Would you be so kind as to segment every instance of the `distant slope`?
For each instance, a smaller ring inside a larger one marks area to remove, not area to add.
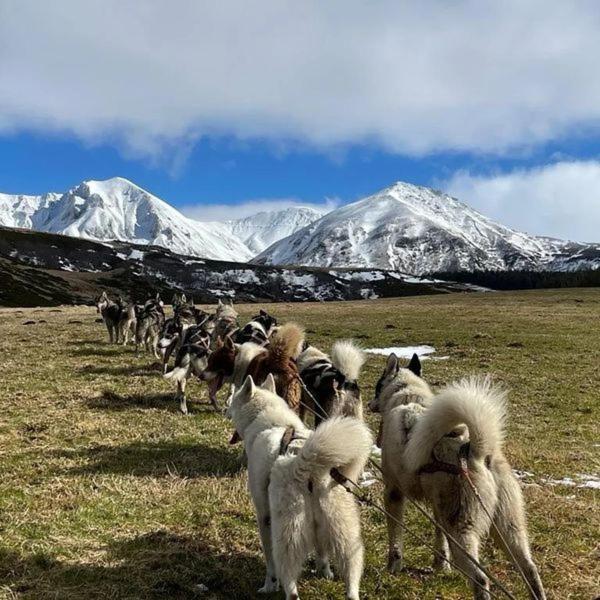
[[[571,270],[582,268],[598,268],[600,264],[600,245],[579,244],[528,235],[503,226],[485,217],[462,202],[434,190],[404,183],[398,183],[374,195],[334,210],[298,232],[273,244],[252,261],[258,264],[287,264],[394,269],[417,274],[441,271],[445,272],[482,270],[543,269]]]
[[[101,243],[61,235],[14,229],[0,228],[0,305],[7,306],[53,305],[63,303],[90,303],[103,289],[140,302],[158,290],[169,301],[175,291],[184,291],[199,302],[212,302],[225,297],[247,302],[270,301],[320,301],[358,299],[478,290],[482,288],[444,281],[424,280],[399,273],[376,270],[327,270],[311,268],[282,268],[201,259],[175,254],[161,247],[136,245],[123,242]]]
[[[227,221],[223,223],[229,232],[244,243],[255,256],[277,241],[290,235],[319,219],[326,214],[327,210],[318,210],[311,207],[293,206],[282,210],[274,211],[263,211],[249,217]]]

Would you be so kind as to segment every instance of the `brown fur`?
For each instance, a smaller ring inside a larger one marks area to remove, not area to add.
[[[278,329],[272,338],[270,344],[264,353],[259,354],[251,361],[246,372],[246,376],[251,375],[256,384],[261,385],[266,379],[269,373],[273,374],[275,381],[277,394],[285,400],[289,407],[297,413],[302,413],[300,402],[302,395],[302,388],[297,367],[294,359],[302,343],[304,334],[301,328],[293,323],[287,323]]]
[[[272,338],[270,344],[251,360],[244,372],[240,374],[240,381],[244,380],[247,375],[251,375],[258,385],[262,384],[270,372],[274,376],[276,384],[276,391],[296,413],[300,413],[300,402],[302,395],[302,389],[297,368],[294,360],[298,353],[303,341],[304,334],[301,328],[293,323],[288,323],[279,328]],[[232,377],[236,366],[236,355],[238,351],[230,337],[226,337],[224,341],[218,338],[215,349],[208,359],[208,364],[204,378],[209,379],[217,378],[219,382]]]

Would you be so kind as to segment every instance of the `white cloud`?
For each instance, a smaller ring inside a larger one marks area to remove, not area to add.
[[[294,206],[306,207],[313,208],[317,210],[329,212],[339,205],[338,199],[327,199],[321,203],[311,203],[292,198],[281,198],[279,199],[260,199],[250,200],[237,204],[196,204],[186,205],[178,208],[182,213],[191,218],[201,221],[222,221],[247,217],[265,211],[276,211],[285,209]]]
[[[458,172],[448,181],[439,185],[448,193],[466,202],[484,214],[504,224],[530,233],[580,241],[600,242],[600,161],[571,161],[552,164],[527,170],[517,170],[509,173],[485,176],[473,175],[468,172]]]
[[[22,0],[0,4],[0,131],[71,132],[90,143],[115,142],[128,154],[162,159],[207,134],[266,139],[277,145],[304,144],[331,151],[347,144],[369,142],[391,151],[417,155],[442,149],[499,152],[525,148],[569,133],[597,131],[600,115],[600,78],[595,76],[600,48],[600,12],[595,1],[551,2],[544,0],[425,2],[322,0],[225,0],[221,2],[82,0]]]

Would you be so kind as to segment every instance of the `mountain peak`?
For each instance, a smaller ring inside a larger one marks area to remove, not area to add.
[[[549,268],[554,260],[560,269],[565,267],[559,264],[564,245],[515,231],[489,219],[467,205],[437,190],[399,181],[375,194],[332,211],[313,224],[274,244],[255,258],[255,262],[270,264],[291,264],[325,267],[355,267],[392,269],[420,275],[425,273],[439,271],[533,269]],[[586,261],[579,261],[581,269]]]

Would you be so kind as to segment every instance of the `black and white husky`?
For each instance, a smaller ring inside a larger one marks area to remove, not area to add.
[[[315,425],[319,424],[323,418],[335,416],[353,416],[359,418],[363,416],[360,388],[358,382],[360,371],[365,360],[364,353],[351,340],[341,340],[334,343],[330,356],[313,346],[306,347],[298,357],[297,363],[300,376],[306,388],[303,397],[303,402],[314,409],[315,415]]]
[[[105,290],[96,300],[97,311],[102,317],[107,329],[110,343],[118,343],[122,340],[124,346],[128,343],[130,333],[134,333],[136,325],[136,317],[134,305],[126,304],[120,296],[116,303],[109,299]]]
[[[265,311],[261,309],[258,315],[256,315],[242,328],[236,331],[232,337],[234,342],[240,344],[251,342],[261,346],[265,346],[269,343],[269,339],[277,326],[277,322],[276,318],[270,315]]]
[[[163,373],[167,373],[169,360],[172,355],[176,356],[180,348],[186,344],[204,343],[210,347],[214,338],[214,332],[216,324],[215,316],[207,313],[196,308],[192,319],[197,323],[193,324],[190,317],[184,313],[183,316],[178,310],[173,318],[166,319],[161,330],[158,342],[158,349],[162,358],[163,368]]]
[[[215,315],[207,315],[202,324],[190,326],[184,329],[181,323],[176,316],[173,326],[178,331],[176,341],[177,351],[174,365],[172,370],[168,371],[167,362],[164,363],[165,367],[164,375],[166,379],[173,380],[177,385],[176,397],[180,404],[180,409],[183,414],[188,414],[187,404],[185,392],[188,379],[193,375],[200,377],[206,368],[215,329]],[[216,409],[220,410],[215,401],[211,398]]]

